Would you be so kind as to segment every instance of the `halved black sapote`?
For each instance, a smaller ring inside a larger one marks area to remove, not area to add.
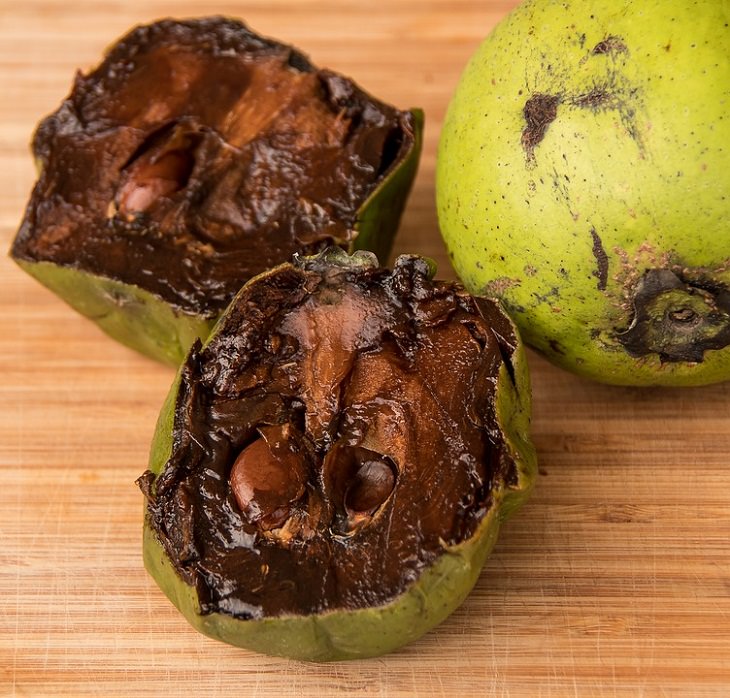
[[[40,123],[32,144],[41,171],[11,253],[21,266],[115,338],[155,358],[178,365],[196,336],[206,337],[216,319],[247,279],[300,253],[313,254],[334,243],[349,249],[368,249],[386,259],[417,166],[423,117],[419,111],[402,112],[373,98],[345,77],[313,66],[306,57],[291,47],[256,35],[238,21],[215,17],[185,21],[166,20],[136,28],[110,49],[102,63],[87,75],[78,74],[71,93],[58,110]]]
[[[432,280],[434,266],[419,256],[399,256],[392,272],[379,267],[374,254],[334,249],[275,268],[248,282],[226,311],[205,345],[197,341],[180,369],[158,421],[148,470],[138,481],[147,498],[144,545],[145,564],[162,589],[195,627],[209,636],[266,653],[310,660],[331,660],[379,655],[410,642],[447,617],[468,595],[495,540],[501,521],[526,497],[535,476],[535,454],[528,435],[530,398],[526,363],[515,328],[495,302],[470,296],[455,283]]]

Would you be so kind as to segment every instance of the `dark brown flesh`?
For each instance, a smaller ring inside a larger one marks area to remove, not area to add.
[[[358,210],[414,139],[412,116],[372,99],[347,78],[314,67],[291,47],[258,37],[236,21],[218,18],[180,22],[167,20],[135,29],[112,48],[103,63],[88,75],[78,75],[72,92],[59,109],[39,125],[33,148],[43,168],[12,251],[16,258],[53,262],[146,288],[175,307],[211,317],[220,313],[247,278],[290,259],[294,252],[313,253],[332,243],[346,245],[353,239]]]
[[[317,258],[282,267],[246,287],[224,316],[224,323],[206,348],[194,347],[183,367],[176,408],[172,456],[156,481],[150,472],[139,481],[148,498],[148,519],[182,578],[196,588],[204,612],[218,611],[246,619],[377,606],[401,593],[448,547],[470,538],[489,508],[493,479],[501,476],[506,454],[493,410],[495,380],[513,336],[499,310],[488,302],[478,303],[454,283],[429,281],[427,263],[416,257],[400,257],[393,271],[346,268]]]

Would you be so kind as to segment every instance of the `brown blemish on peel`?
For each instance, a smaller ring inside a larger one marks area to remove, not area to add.
[[[527,101],[523,109],[523,116],[526,124],[522,132],[521,144],[526,154],[528,163],[534,163],[534,151],[536,147],[543,139],[548,127],[557,116],[557,108],[561,100],[560,96],[541,93],[534,93]]]
[[[572,104],[581,108],[586,108],[596,110],[610,106],[610,102],[612,101],[611,94],[604,88],[595,87],[588,92],[580,95],[571,101]]]
[[[628,49],[620,36],[610,35],[595,45],[591,52],[594,55],[600,55],[624,53],[628,52]]]
[[[562,356],[566,353],[562,345],[558,341],[554,339],[549,339],[549,345],[551,349],[554,353]]]
[[[579,66],[590,59],[598,62],[599,73],[592,80],[570,90],[559,90],[555,94],[555,80],[543,86],[551,91],[535,91],[523,106],[524,126],[520,137],[528,168],[536,166],[536,149],[545,137],[548,127],[558,117],[558,107],[565,109],[575,108],[595,112],[610,112],[615,113],[629,138],[635,143],[641,158],[645,157],[645,149],[637,111],[641,109],[642,93],[620,69],[627,58],[629,51],[621,36],[608,35],[585,54],[579,61]],[[574,84],[578,73],[567,69],[558,85]],[[600,56],[610,56],[613,60],[605,61]]]
[[[520,285],[520,280],[518,279],[507,277],[498,277],[484,286],[483,295],[490,297],[501,297],[505,291]]]
[[[594,228],[591,228],[591,235],[593,243],[592,247],[592,251],[597,263],[597,270],[592,273],[598,278],[597,290],[605,290],[607,285],[608,275],[608,258],[600,237]]]

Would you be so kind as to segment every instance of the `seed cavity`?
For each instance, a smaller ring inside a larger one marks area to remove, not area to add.
[[[131,218],[152,208],[158,201],[171,195],[187,186],[195,166],[195,151],[201,140],[201,132],[182,125],[173,125],[159,131],[144,143],[123,169],[121,175],[121,182],[114,201],[114,209],[124,216]]]
[[[384,459],[366,461],[359,469],[345,493],[344,502],[346,510],[353,515],[362,514],[371,515],[376,509],[382,505],[394,489],[396,477],[392,466]]]
[[[247,446],[238,456],[231,469],[230,484],[232,492],[241,511],[250,523],[257,523],[265,530],[279,527],[287,520],[294,504],[304,496],[308,469],[306,460],[290,424],[259,428],[260,437]]]
[[[323,462],[323,474],[324,488],[333,510],[335,527],[346,535],[350,535],[369,522],[390,497],[396,486],[398,470],[392,458],[361,446],[344,444],[338,441],[328,453]]]

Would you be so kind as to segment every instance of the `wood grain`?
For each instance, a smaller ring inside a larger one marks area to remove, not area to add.
[[[539,451],[541,472],[534,498],[504,529],[496,550],[468,601],[436,631],[404,650],[377,660],[331,665],[310,665],[258,656],[213,642],[192,631],[145,574],[140,557],[141,497],[133,482],[145,467],[154,421],[173,374],[113,343],[3,258],[0,279],[0,536],[0,695],[329,696],[728,696],[730,685],[730,385],[683,391],[618,389],[592,384],[566,374],[530,354],[535,399],[534,436]],[[300,46],[317,62],[352,76],[373,93],[400,106],[423,106],[427,116],[424,157],[396,248],[434,256],[445,276],[452,275],[439,240],[433,202],[435,148],[444,111],[465,61],[489,29],[516,4],[515,0],[392,0],[380,3],[346,0],[217,2],[215,12],[243,17],[254,29]],[[193,1],[29,0],[0,7],[0,237],[7,250],[35,176],[27,145],[35,123],[65,96],[76,68],[94,65],[104,47],[133,24],[168,15],[191,16],[209,13],[212,6]]]

